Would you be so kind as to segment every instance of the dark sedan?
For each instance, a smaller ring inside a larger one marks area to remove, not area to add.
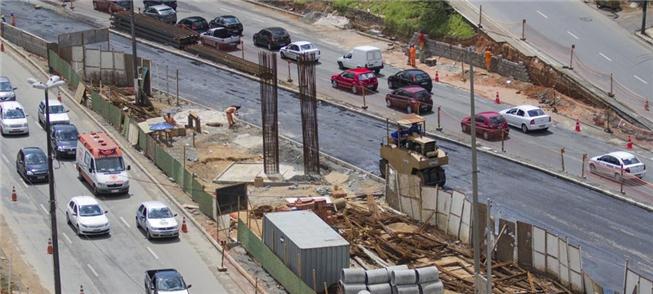
[[[253,35],[253,41],[254,45],[259,46],[266,47],[270,50],[274,50],[287,45],[291,43],[290,35],[285,29],[278,27],[272,27],[263,29]]]
[[[76,128],[73,124],[56,124],[52,126],[50,139],[54,150],[54,154],[55,154],[57,158],[61,158],[65,157],[70,158],[75,158],[76,153],[76,149],[78,137],[78,132]]]
[[[19,175],[29,183],[40,182],[48,182],[48,167],[46,154],[38,147],[25,147],[18,152],[16,160],[16,168]]]
[[[430,76],[425,72],[421,70],[415,69],[407,69],[399,72],[393,75],[388,77],[388,84],[390,89],[394,89],[412,85],[420,86],[430,92],[432,91],[432,82]]]
[[[404,110],[408,113],[419,113],[417,114],[431,112],[433,107],[433,101],[431,97],[433,95],[424,88],[417,86],[408,86],[393,91],[385,96],[386,106],[397,108]]]
[[[209,25],[207,21],[203,18],[199,16],[190,16],[192,17],[187,17],[179,21],[177,24],[178,27],[185,28],[196,32],[201,33],[208,31],[209,27]]]
[[[217,17],[209,22],[209,27],[212,28],[223,27],[227,29],[231,33],[235,35],[242,36],[243,29],[243,25],[237,17],[230,15],[225,15]]]

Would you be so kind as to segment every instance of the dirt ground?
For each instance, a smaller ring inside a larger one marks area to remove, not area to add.
[[[8,282],[9,264],[11,261],[11,285],[12,293],[33,293],[37,294],[44,293],[49,293],[39,282],[39,277],[35,274],[34,269],[24,262],[21,251],[14,242],[15,237],[8,228],[4,218],[0,215],[0,293],[4,294],[8,293]]]

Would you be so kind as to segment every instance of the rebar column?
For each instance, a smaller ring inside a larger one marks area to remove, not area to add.
[[[259,56],[260,88],[262,121],[263,143],[264,169],[265,175],[275,175],[279,174],[278,119],[278,114],[277,101],[278,95],[276,54],[260,51]]]
[[[300,94],[300,100],[302,123],[303,147],[304,169],[304,173],[308,175],[319,175],[319,148],[318,133],[317,110],[316,87],[315,64],[315,54],[301,55],[297,60],[299,90]]]

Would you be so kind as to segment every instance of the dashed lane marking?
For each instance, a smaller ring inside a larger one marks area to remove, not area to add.
[[[158,260],[159,258],[150,247],[146,247],[146,248],[153,257]]]
[[[45,214],[49,214],[49,212],[43,204],[39,204],[39,205],[45,213]]]
[[[99,277],[99,275],[96,271],[91,265],[92,264],[87,264],[87,266],[95,277]]]
[[[62,232],[62,234],[64,238],[69,244],[72,244],[72,240],[68,237],[66,233]]]
[[[645,80],[636,75],[633,75],[634,78],[645,84],[647,84],[649,83]]]
[[[542,11],[536,10],[536,12],[546,19],[548,19],[548,16],[541,12]]]
[[[119,218],[122,223],[128,228],[130,228],[130,226],[126,220],[121,216]]]
[[[607,56],[601,52],[599,52],[599,55],[606,59],[607,60],[611,62],[612,62],[612,59]]]
[[[578,40],[580,38],[574,34],[570,31],[568,31],[566,32],[574,38]]]

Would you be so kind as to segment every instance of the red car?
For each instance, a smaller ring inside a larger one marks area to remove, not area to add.
[[[433,107],[433,102],[431,98],[431,93],[425,89],[419,86],[408,86],[395,90],[388,94],[387,94],[385,99],[387,107],[394,107],[405,110],[408,113],[416,113],[418,114],[431,112]]]
[[[476,136],[482,136],[485,140],[489,140],[490,138],[497,139],[501,139],[501,132],[503,132],[505,138],[508,136],[509,130],[508,124],[503,116],[497,112],[492,111],[484,112],[476,114],[475,118],[476,126]],[[469,116],[464,118],[461,122],[462,131],[465,133],[470,133],[471,129],[470,118]]]
[[[334,88],[341,88],[350,89],[354,94],[361,93],[365,87],[368,90],[376,91],[378,87],[378,81],[374,72],[368,69],[364,68],[357,68],[353,69],[346,70],[340,74],[336,74],[331,77],[331,83]]]

